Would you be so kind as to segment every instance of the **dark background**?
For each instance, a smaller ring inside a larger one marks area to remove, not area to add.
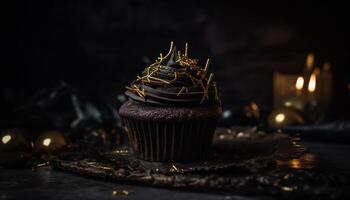
[[[245,3],[234,3],[227,1],[152,1],[120,0],[90,1],[17,1],[12,7],[11,14],[5,18],[14,30],[6,41],[14,51],[8,63],[1,67],[0,107],[3,115],[14,107],[23,103],[38,90],[55,86],[63,80],[96,100],[110,94],[122,93],[127,85],[149,64],[162,52],[166,52],[172,40],[182,49],[186,41],[190,43],[190,55],[199,58],[203,64],[208,56],[212,59],[211,69],[215,74],[221,91],[224,107],[234,106],[242,100],[253,100],[264,107],[269,108],[272,103],[272,76],[274,71],[301,73],[304,66],[306,54],[312,52],[316,55],[315,66],[322,66],[325,61],[331,62],[335,81],[331,116],[341,118],[349,115],[349,75],[345,70],[350,66],[349,53],[348,8],[338,2],[316,3],[294,2],[243,1]]]

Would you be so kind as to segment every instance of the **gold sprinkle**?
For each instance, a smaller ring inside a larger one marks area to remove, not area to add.
[[[176,60],[176,62],[180,62],[181,58],[181,52],[180,51],[176,52],[178,53],[178,60]]]
[[[178,92],[177,96],[178,96],[186,89],[188,88],[182,87],[180,91]]]
[[[141,90],[137,85],[133,84],[132,87],[130,87],[126,86],[125,88],[133,92],[136,92],[140,97],[144,97],[146,96],[145,91],[144,89]]]
[[[181,62],[179,62],[181,66],[188,67],[195,69],[197,69],[197,65],[198,61],[197,59],[191,59],[185,56],[183,56],[180,61]]]
[[[170,171],[173,172],[177,172],[178,170],[176,166],[174,165],[172,165]]]
[[[210,84],[211,81],[213,77],[213,73],[211,73],[207,82],[206,88],[205,88],[203,96],[201,100],[201,102],[202,104],[205,99],[209,100],[208,91]]]
[[[41,163],[36,165],[36,167],[43,167],[49,165],[49,162],[44,162],[46,163]]]
[[[206,62],[205,69],[204,67],[204,72],[207,72],[209,65],[210,61],[209,57]]]
[[[167,56],[164,56],[162,60],[166,59],[171,53],[173,49],[173,41],[171,41],[170,46],[169,52],[165,55]]]
[[[163,60],[163,56],[161,52],[160,55],[158,58],[159,60]]]
[[[185,43],[185,55],[187,58],[188,54],[188,43]]]
[[[164,83],[169,84],[169,82],[160,78],[150,76],[149,78],[154,80],[159,81]]]
[[[131,194],[131,190],[130,192],[127,190],[119,190],[121,191],[114,190],[112,193],[113,196],[118,196],[116,195],[125,196],[129,196],[127,195]]]
[[[112,170],[112,168],[110,167],[102,166],[98,167],[105,170]]]
[[[46,167],[50,165],[50,162],[43,162],[45,163],[40,163],[32,167],[32,171],[35,171],[39,168]]]

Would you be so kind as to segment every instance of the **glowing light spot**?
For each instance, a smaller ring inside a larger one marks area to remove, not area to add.
[[[294,190],[292,189],[294,188],[285,186],[281,188],[283,191],[290,192]]]
[[[310,80],[308,86],[308,91],[311,93],[315,91],[316,89],[316,74],[314,73],[312,73],[310,77]]]
[[[297,90],[302,90],[302,89],[304,85],[304,78],[300,76],[297,78],[296,85],[295,86]]]
[[[283,122],[285,119],[285,114],[281,113],[277,114],[275,117],[275,121],[279,123]]]
[[[283,104],[287,107],[288,107],[292,106],[292,102],[288,101],[287,101]]]
[[[6,135],[2,137],[2,142],[5,144],[9,142],[12,138],[11,135]]]
[[[310,162],[315,162],[316,160],[316,156],[314,154],[308,153],[304,155],[304,160]]]
[[[256,103],[252,103],[251,106],[253,110],[258,110],[259,108],[257,104]]]
[[[296,169],[300,169],[301,168],[301,164],[300,160],[296,159],[292,159],[290,162],[290,167]]]
[[[47,138],[43,140],[43,145],[45,146],[49,146],[51,142],[51,139],[49,138]]]
[[[229,110],[225,110],[224,112],[223,110],[222,117],[225,118],[229,118],[232,114],[233,113]]]

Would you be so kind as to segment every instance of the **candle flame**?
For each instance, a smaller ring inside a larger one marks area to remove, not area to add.
[[[312,73],[310,77],[310,80],[308,86],[308,90],[311,94],[312,93],[316,90],[316,74],[314,73]]]
[[[295,86],[297,90],[301,90],[303,88],[304,82],[304,78],[301,76],[300,75],[297,79],[296,84]]]

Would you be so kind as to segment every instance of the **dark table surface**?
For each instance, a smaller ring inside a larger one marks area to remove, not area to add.
[[[163,199],[170,200],[175,199],[179,200],[184,199],[199,199],[203,200],[208,199],[214,200],[219,199],[271,199],[267,196],[242,196],[238,195],[200,192],[194,192],[161,188],[110,182],[83,177],[59,171],[50,170],[49,168],[41,168],[34,172],[29,169],[0,169],[0,199],[58,199],[62,200],[67,199],[79,199],[77,198],[87,199]],[[319,163],[333,169],[350,171],[350,145],[307,142],[309,143],[303,143],[308,147],[309,151],[316,155]],[[132,191],[128,196],[114,196],[112,192],[122,190]]]

